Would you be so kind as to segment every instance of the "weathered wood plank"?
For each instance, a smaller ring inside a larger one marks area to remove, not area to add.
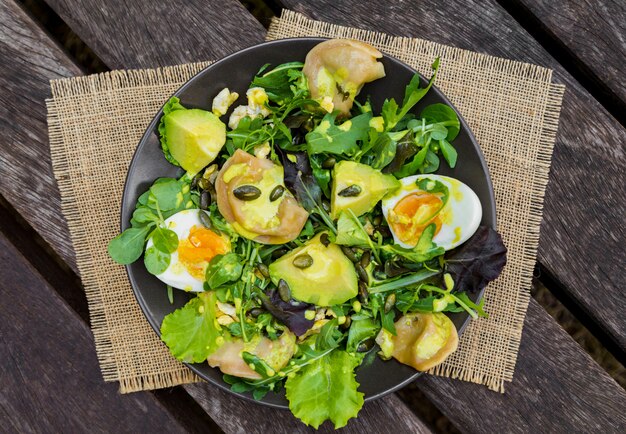
[[[222,427],[226,432],[233,433],[261,434],[270,432],[283,433],[312,433],[316,431],[296,419],[289,411],[265,407],[247,403],[241,399],[230,396],[225,392],[210,384],[199,383],[194,385],[186,386],[187,391],[216,419],[220,421]],[[430,429],[421,422],[406,406],[397,396],[392,394],[381,399],[365,404],[357,418],[349,421],[347,426],[340,431],[344,433],[431,433]],[[333,432],[333,425],[327,421],[316,432]],[[244,414],[247,416],[232,418],[233,414]],[[240,412],[245,408],[245,414]]]
[[[626,348],[626,299],[622,295],[621,287],[626,278],[626,228],[624,224],[626,172],[626,130],[510,16],[495,1],[453,0],[445,2],[435,1],[390,4],[382,0],[350,5],[328,0],[303,1],[283,0],[283,4],[312,18],[404,36],[418,37],[489,54],[542,65],[554,69],[556,80],[567,85],[545,203],[538,258],[545,268],[562,283],[572,298],[622,349]]]
[[[595,363],[549,316],[535,301],[531,300],[518,359],[514,382],[506,388],[506,394],[497,394],[471,384],[437,377],[425,376],[417,380],[416,384],[461,431],[470,433],[489,432],[525,433],[536,432],[600,432],[611,433],[626,432],[626,392]]]
[[[2,431],[11,432],[185,432],[176,420],[152,397],[144,393],[122,396],[117,392],[117,385],[103,382],[93,347],[93,339],[87,326],[61,299],[20,253],[0,233],[0,268],[2,272],[0,291],[3,301],[0,305],[0,414]]]
[[[626,104],[626,84],[622,78],[626,67],[626,1],[601,1],[591,2],[583,0],[517,0],[521,7],[534,16],[542,25],[543,30],[552,36],[574,57],[580,61],[582,69],[590,71],[598,80],[599,84],[608,88],[615,98],[620,100],[622,104]]]
[[[232,27],[220,42],[191,53],[191,58],[177,58],[179,47],[170,46],[159,56],[142,58],[142,45],[131,45],[120,52],[128,57],[115,58],[103,56],[104,50],[96,53],[103,58],[111,62],[109,66],[115,66],[117,62],[129,62],[121,64],[128,67],[153,66],[213,58],[242,47],[236,44],[243,42],[261,42],[264,32],[253,18],[244,10],[231,21]],[[60,198],[49,165],[49,153],[45,128],[45,108],[42,103],[48,92],[47,79],[77,74],[79,70],[60,52],[55,61],[66,67],[56,75],[50,76],[46,69],[38,68],[28,70],[30,75],[25,78],[23,86],[14,93],[6,92],[6,99],[19,99],[20,93],[29,91],[28,81],[44,83],[32,99],[33,106],[41,111],[43,121],[40,125],[29,123],[29,118],[21,119],[16,123],[15,129],[27,124],[29,128],[40,133],[32,143],[32,149],[36,158],[45,157],[47,170],[42,172],[38,180],[43,190],[56,193],[56,197],[37,206],[46,208],[46,213],[60,215]],[[222,392],[217,387],[203,386],[185,386],[200,403],[212,402],[212,406],[204,406],[208,413],[228,432],[239,431],[241,415],[257,412],[258,420],[265,420],[263,415],[267,410],[260,407],[253,406]],[[366,409],[365,417],[358,422],[359,426],[396,426],[418,432],[429,432],[408,408],[393,396],[384,402],[393,403],[394,408],[386,408],[382,401],[366,408],[379,409],[375,412]],[[56,226],[46,239],[76,271],[71,244],[61,242],[69,240],[68,227],[64,224]],[[31,36],[39,46],[56,48],[34,24],[23,13],[10,2],[5,5],[16,18],[14,28],[28,28]],[[110,32],[108,43],[112,51],[115,45],[124,42],[114,37],[133,38],[116,31],[117,27],[105,30]],[[38,231],[47,231],[46,219],[39,220],[35,219],[28,222]],[[233,28],[249,26],[248,40],[241,38]],[[25,50],[21,43],[7,37],[7,46],[16,52],[18,46]],[[34,175],[29,165],[21,165],[20,170],[27,178]],[[398,425],[382,417],[383,414],[387,416],[401,417],[402,422]],[[287,422],[295,429],[300,429],[304,426],[291,417]],[[38,52],[28,55],[28,61],[38,65]],[[21,214],[28,214],[29,207],[16,207]],[[15,181],[15,174],[11,173],[6,180],[7,184]],[[219,400],[214,399],[216,391],[222,394]],[[218,17],[224,23],[227,19],[227,15]],[[174,22],[171,15],[168,19],[171,26]],[[130,28],[135,25],[131,22],[125,22]],[[181,28],[185,25],[185,21],[180,19]],[[282,415],[289,416],[287,412],[277,412]],[[19,106],[19,110],[26,111],[25,107]],[[123,20],[121,15],[117,23],[126,28],[118,22]],[[241,6],[231,6],[236,9]]]
[[[0,121],[0,192],[40,234],[68,264],[75,268],[75,258],[68,232],[67,225],[61,211],[60,195],[53,177],[47,142],[46,111],[44,100],[49,94],[49,80],[74,75],[80,75],[81,71],[12,0],[1,0],[0,5],[0,15],[2,22],[0,29],[0,73]]]
[[[45,0],[55,11],[110,69],[155,67],[196,61],[216,59],[259,42],[265,32],[260,23],[236,0],[215,1],[191,0],[156,1],[147,0],[131,1],[67,0]]]

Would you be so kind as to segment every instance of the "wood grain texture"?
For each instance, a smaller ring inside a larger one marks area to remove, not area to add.
[[[0,70],[0,164],[0,194],[5,197],[27,222],[37,229],[41,236],[54,247],[57,253],[75,269],[75,258],[64,217],[61,212],[60,197],[52,172],[48,147],[45,100],[49,95],[49,80],[75,75],[81,75],[81,71],[25,13],[13,0],[1,0],[0,5],[0,62],[3,66]]]
[[[0,431],[8,432],[185,432],[182,428],[160,404],[145,392],[121,397],[115,384],[103,382],[93,347],[91,332],[83,321],[60,299],[56,293],[19,252],[0,233],[0,268],[2,275],[0,282],[0,295],[4,301],[0,304],[0,412]]]
[[[506,388],[506,394],[497,394],[471,384],[438,377],[424,376],[415,383],[461,431],[470,433],[493,432],[520,433],[547,432],[572,433],[626,433],[626,392],[595,363],[549,316],[535,301],[531,299],[518,360],[514,382]]]
[[[129,1],[111,0],[104,2],[97,0],[45,0],[55,11],[110,69],[156,67],[198,61],[213,60],[259,42],[265,33],[260,23],[236,0],[183,0],[161,1],[143,0]]]
[[[626,2],[613,0],[599,1],[577,0],[517,0],[521,6],[540,21],[544,30],[555,38],[566,49],[598,78],[601,83],[609,88],[622,103],[626,103],[626,84],[623,79],[623,75],[626,68]]]
[[[205,383],[192,384],[184,387],[221,426],[227,433],[260,434],[273,432],[298,434],[303,433],[312,433],[316,431],[300,422],[288,411],[251,404],[241,399],[228,394],[215,386]],[[381,399],[365,404],[356,419],[351,419],[346,427],[339,431],[343,433],[387,433],[391,434],[404,433],[426,434],[431,432],[406,406],[396,395],[389,395]],[[334,431],[333,424],[327,421],[321,426],[317,432],[325,433]]]
[[[250,32],[247,37],[249,43],[262,41],[264,30],[243,8],[242,11],[230,11],[233,17],[230,23],[229,32],[221,41],[203,49],[189,51],[191,57],[180,58],[176,47],[170,46],[159,55],[143,57],[142,45],[127,45],[122,52],[125,56],[116,60],[108,59],[109,66],[116,67],[115,61],[123,62],[120,66],[129,67],[154,66],[158,64],[168,64],[214,58],[222,56],[228,52],[241,48],[238,44],[247,38],[240,38],[234,28],[249,26]],[[43,121],[39,124],[29,124],[29,129],[38,134],[40,139],[29,148],[34,156],[47,162],[48,171],[37,177],[39,184],[50,200],[39,203],[38,207],[44,208],[42,216],[55,215],[60,216],[60,201],[57,189],[49,167],[49,153],[45,128],[45,109],[43,101],[49,91],[47,83],[48,79],[79,74],[79,70],[60,52],[48,69],[63,68],[56,76],[49,76],[45,70],[35,69],[26,77],[23,87],[6,94],[6,98],[19,100],[22,93],[31,91],[28,87],[29,81],[42,83],[41,91],[33,97],[31,103],[41,104]],[[272,420],[263,416],[265,409],[251,405],[213,387],[209,390],[204,386],[185,386],[200,403],[212,402],[212,406],[204,406],[209,415],[227,432],[237,432],[241,423],[241,415],[255,413],[266,425]],[[358,422],[358,426],[395,426],[415,432],[429,432],[416,416],[396,397],[392,397],[385,401],[381,401],[367,407],[366,416]],[[63,225],[56,224],[52,238],[45,238],[77,272],[67,227],[63,220]],[[15,18],[13,28],[17,29],[25,26],[30,29],[30,33],[37,36],[36,42],[39,46],[56,48],[19,9],[6,0],[2,0]],[[12,55],[16,55],[17,49],[27,50],[29,62],[37,64],[46,60],[38,58],[39,53],[22,44],[21,38],[16,37],[8,40],[7,45],[13,50]],[[30,165],[17,165],[14,160],[9,163],[17,168],[27,179],[37,174]],[[303,425],[296,420],[287,412],[277,412],[295,429],[302,429]],[[46,231],[49,223],[45,219],[28,221],[38,231]],[[26,115],[27,111],[22,108],[24,119],[16,120],[15,126],[16,130],[31,121]],[[17,178],[15,172],[7,173],[6,183],[13,183]],[[118,40],[108,40],[107,47],[114,51],[115,46],[123,41]],[[21,214],[27,215],[30,209],[16,207]],[[210,29],[218,25],[217,21],[214,26],[205,27],[203,31],[207,37]],[[397,425],[387,416],[402,419]],[[227,22],[226,16],[220,16],[219,24]],[[221,392],[221,398],[215,401],[215,391]],[[185,20],[180,17],[179,26],[185,26]],[[84,348],[92,354],[92,344]],[[205,15],[204,20],[218,18]],[[14,71],[9,68],[11,74],[18,75],[18,71]],[[10,116],[2,116],[8,123]],[[146,64],[138,63],[142,59],[146,60]],[[174,18],[168,17],[172,25]],[[126,22],[131,28],[134,23]],[[14,145],[18,149],[24,145]],[[15,189],[15,194],[19,193],[20,189]],[[388,408],[387,404],[395,406]],[[93,24],[90,29],[97,27]]]
[[[556,81],[567,85],[546,197],[538,257],[543,266],[562,283],[569,295],[621,348],[626,348],[626,300],[621,289],[626,278],[626,227],[624,220],[626,213],[626,130],[590,95],[507,13],[495,1],[453,0],[444,2],[429,0],[418,2],[390,2],[379,0],[356,4],[321,0],[308,1],[284,0],[284,6],[313,18],[344,25],[385,32],[394,35],[417,37],[501,57],[537,64],[554,69]]]

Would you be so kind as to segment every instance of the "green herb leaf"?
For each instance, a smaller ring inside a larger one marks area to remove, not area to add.
[[[277,66],[268,72],[263,72],[267,65],[258,73],[251,83],[251,87],[260,87],[264,88],[270,100],[274,102],[281,103],[286,99],[293,97],[292,83],[299,81],[303,75],[301,70],[304,65],[302,62],[289,62]]]
[[[156,204],[161,211],[167,211],[179,208],[182,204],[184,199],[182,189],[182,183],[175,179],[171,178],[162,178],[159,182],[155,182],[150,188],[150,194],[149,203]]]
[[[164,272],[168,267],[170,263],[171,257],[170,253],[164,252],[158,249],[154,245],[146,249],[144,257],[144,264],[149,273],[154,275],[158,275]]]
[[[336,113],[326,115],[315,129],[306,135],[307,149],[310,155],[323,153],[353,155],[359,150],[357,143],[358,140],[362,140],[367,134],[369,130],[369,121],[372,117],[371,113],[362,114],[344,122],[340,125],[335,124]]]
[[[211,260],[206,270],[206,282],[210,289],[214,289],[228,282],[235,282],[240,278],[243,269],[242,260],[238,254],[230,252],[224,255],[217,255],[213,258]]]
[[[178,237],[176,233],[171,230],[161,227],[157,226],[153,232],[151,238],[154,244],[154,247],[160,251],[167,254],[172,253],[176,251],[178,247]]]
[[[361,358],[343,351],[335,350],[329,354],[300,369],[294,377],[287,379],[285,387],[290,409],[292,413],[306,424],[310,425],[316,429],[326,420],[330,420],[337,429],[346,425],[349,419],[356,417],[364,402],[363,393],[357,391],[359,384],[355,379],[354,369],[360,364]]]
[[[135,210],[132,217],[131,222],[132,227],[142,227],[149,224],[159,222],[159,215],[155,214],[153,210],[147,206],[143,205],[139,205]]]
[[[380,329],[380,325],[377,322],[370,318],[359,320],[353,320],[350,327],[346,347],[347,352],[356,352],[358,346],[363,342],[375,336]]]
[[[445,123],[447,131],[447,136],[443,137],[448,141],[454,140],[457,136],[460,130],[460,122],[457,114],[450,106],[440,103],[427,106],[423,109],[420,115],[421,118],[425,119],[429,123]]]
[[[316,350],[322,351],[327,349],[336,347],[343,336],[342,332],[338,328],[338,322],[336,318],[334,318],[323,326],[317,336],[315,346]]]
[[[224,339],[222,335],[222,330],[216,320],[216,296],[213,291],[201,293],[196,297],[192,299],[184,306],[169,314],[165,317],[161,326],[161,338],[165,343],[174,357],[181,361],[193,363],[205,362],[208,356],[218,349]]]
[[[347,246],[366,247],[366,248],[370,246],[371,241],[368,234],[362,229],[350,215],[349,213],[344,211],[340,215],[337,222],[337,233],[335,243],[341,245]]]
[[[449,166],[453,169],[456,165],[457,159],[457,152],[453,146],[446,140],[441,140],[439,143],[441,152]]]
[[[128,228],[109,242],[107,250],[111,258],[116,262],[123,265],[129,264],[137,260],[142,254],[146,236],[150,229],[149,225],[141,228]]]

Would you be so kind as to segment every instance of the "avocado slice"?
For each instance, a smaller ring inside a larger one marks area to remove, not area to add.
[[[170,153],[183,169],[189,172],[197,173],[215,159],[226,141],[226,128],[224,123],[212,113],[201,109],[181,109],[170,112],[163,117],[165,139]]]
[[[320,241],[321,233],[302,246],[283,256],[269,266],[270,277],[275,285],[282,279],[289,285],[292,297],[297,300],[322,306],[330,306],[342,303],[356,296],[358,291],[358,279],[353,264],[343,253],[338,245],[330,243],[327,247]],[[313,264],[306,268],[299,268],[294,265],[294,259],[304,255],[310,255]]]
[[[370,211],[386,195],[398,189],[402,184],[392,175],[383,173],[367,165],[349,161],[341,161],[335,165],[333,172],[333,183],[331,197],[331,217],[336,220],[343,210],[350,209],[357,217]]]

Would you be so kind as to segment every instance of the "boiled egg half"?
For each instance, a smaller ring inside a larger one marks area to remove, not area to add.
[[[449,177],[437,175],[416,175],[400,179],[402,186],[397,192],[384,198],[381,203],[383,214],[388,224],[394,239],[395,243],[405,248],[412,248],[416,246],[424,229],[433,223],[437,226],[432,241],[446,250],[452,249],[468,240],[478,228],[482,217],[482,206],[476,194],[467,185],[456,179]],[[438,186],[437,181],[447,187],[447,201],[445,190]]]
[[[171,254],[170,263],[166,270],[156,277],[168,285],[178,289],[194,292],[202,292],[205,279],[205,272],[208,264],[212,258],[219,254],[224,254],[230,251],[230,241],[226,236],[218,234],[204,226],[200,219],[200,213],[210,214],[206,211],[195,209],[189,209],[178,212],[165,220],[166,227],[176,233],[178,240],[178,249]],[[146,249],[153,247],[153,242],[150,238],[146,245]]]

